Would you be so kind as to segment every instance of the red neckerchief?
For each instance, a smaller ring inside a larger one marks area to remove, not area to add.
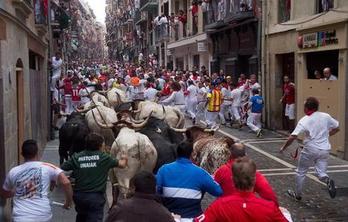
[[[317,111],[314,110],[305,110],[305,114],[309,116],[313,114],[313,113]]]

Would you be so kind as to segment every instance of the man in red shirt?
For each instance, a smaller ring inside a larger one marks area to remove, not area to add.
[[[65,110],[65,114],[66,113],[70,114],[73,110],[72,101],[72,74],[69,72],[67,76],[68,77],[65,77],[63,81],[64,83],[63,87],[64,91],[64,102],[66,106]]]
[[[214,177],[215,181],[220,184],[223,191],[222,197],[229,196],[234,194],[238,192],[238,191],[234,184],[232,180],[233,176],[233,172],[231,170],[233,164],[237,158],[244,157],[246,154],[244,145],[240,143],[235,143],[231,148],[231,157],[228,163],[222,166],[215,172]],[[262,198],[274,202],[278,207],[278,201],[276,195],[267,180],[260,172],[256,171],[256,175],[254,187],[254,192],[258,194]]]
[[[254,193],[254,188],[256,177],[256,166],[254,162],[247,157],[243,157],[236,160],[235,161],[232,168],[233,181],[237,191],[236,193],[230,196],[219,198],[210,205],[205,212],[205,213],[195,219],[194,222],[230,222],[235,221],[242,222],[249,222],[253,221],[262,222],[287,222],[287,220],[274,202],[265,200],[257,197]]]
[[[281,103],[285,104],[285,116],[287,119],[287,121],[289,132],[291,132],[294,130],[295,122],[295,87],[294,83],[291,82],[288,76],[284,76],[283,81],[284,81],[283,90],[283,95],[280,101]]]

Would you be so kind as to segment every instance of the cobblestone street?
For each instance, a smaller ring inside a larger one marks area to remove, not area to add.
[[[289,198],[286,193],[287,189],[294,188],[295,180],[295,173],[296,161],[291,158],[290,152],[293,152],[298,144],[295,144],[291,147],[284,154],[280,154],[278,150],[285,140],[285,137],[272,131],[265,130],[262,138],[258,138],[253,134],[249,133],[247,128],[243,128],[241,131],[222,126],[216,136],[230,135],[235,139],[239,139],[247,145],[247,153],[256,163],[258,168],[269,180],[278,196],[279,202],[281,206],[287,208],[291,213],[294,221],[348,221],[348,182],[347,178],[348,174],[348,162],[337,158],[333,156],[330,157],[328,174],[335,180],[337,188],[337,195],[335,199],[330,198],[326,189],[326,186],[317,180],[313,171],[307,176],[305,186],[303,200],[300,202],[296,202]],[[56,164],[58,164],[58,141],[54,140],[49,143],[43,153],[43,160]],[[74,221],[76,213],[74,209],[67,211],[58,206],[52,205],[55,221]],[[58,188],[52,194],[52,200],[58,202],[63,202],[64,198]],[[205,195],[202,205],[204,209],[215,199],[209,195]],[[108,190],[108,197],[112,196],[109,188]]]

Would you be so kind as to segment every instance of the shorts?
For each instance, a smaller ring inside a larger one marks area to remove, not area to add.
[[[290,120],[294,120],[295,118],[295,104],[286,104],[285,111],[285,117],[286,115],[289,119]]]

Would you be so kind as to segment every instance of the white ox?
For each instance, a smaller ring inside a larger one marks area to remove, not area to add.
[[[126,126],[121,128],[121,129],[111,148],[111,156],[118,159],[125,154],[128,158],[128,167],[123,169],[117,168],[113,168],[113,175],[111,176],[111,180],[112,184],[118,183],[119,190],[123,197],[127,197],[131,193],[130,188],[130,180],[140,171],[144,170],[149,172],[153,172],[157,159],[157,152],[154,146],[147,136],[143,134],[137,132],[133,129]]]
[[[90,107],[89,106],[89,110],[86,110],[85,118],[87,122],[89,128],[91,132],[99,133],[99,134],[103,135],[105,140],[105,144],[110,148],[115,139],[114,134],[111,128],[115,122],[116,123],[118,121],[116,112],[111,108],[104,106],[99,102],[97,102],[94,106]],[[109,127],[110,128],[105,128],[105,127]]]
[[[152,116],[159,119],[164,119],[169,126],[176,128],[183,128],[185,124],[185,119],[184,114],[180,112],[177,108],[169,106],[164,106],[151,101],[142,101],[138,103],[137,111],[136,109],[134,112],[136,115],[136,119],[142,120],[150,116],[150,113],[152,113]]]
[[[124,103],[128,102],[126,96],[125,92],[120,89],[114,88],[112,88],[106,92],[106,96],[109,103],[111,107],[117,107],[123,103]]]

